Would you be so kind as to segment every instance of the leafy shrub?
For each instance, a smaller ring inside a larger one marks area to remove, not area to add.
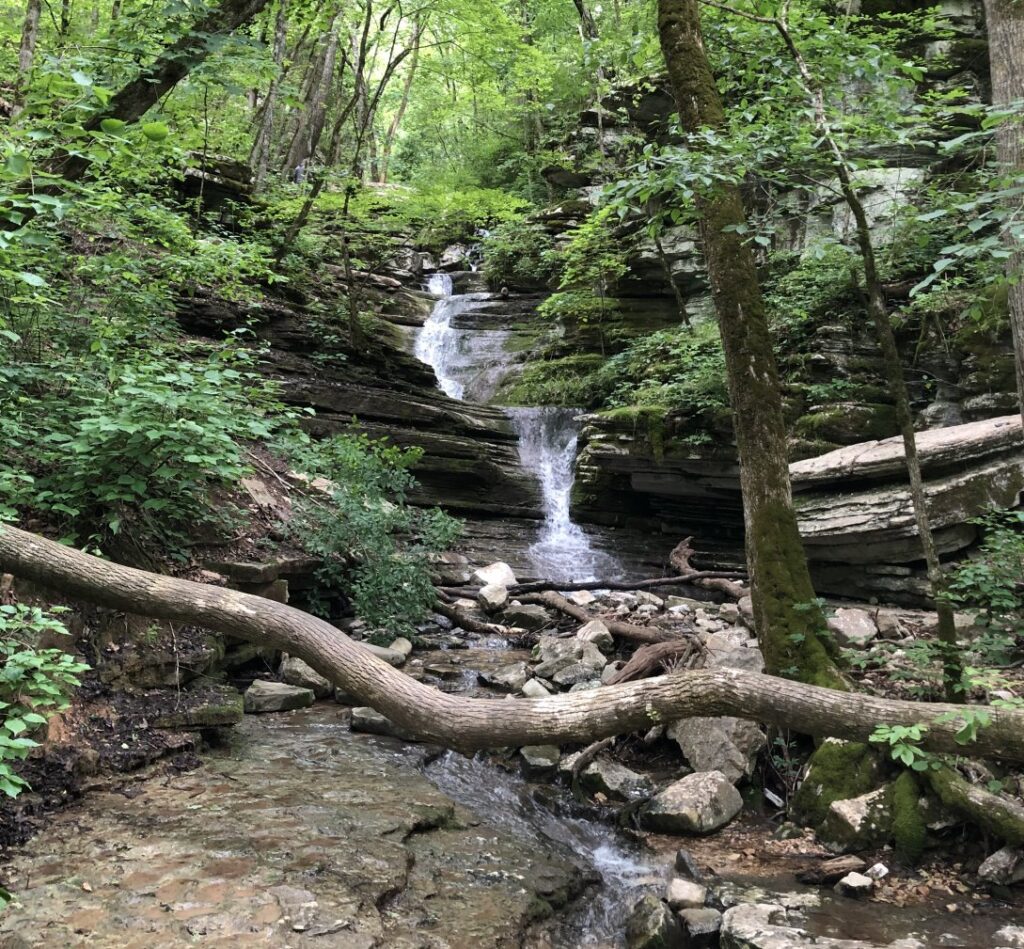
[[[26,781],[16,773],[14,763],[25,758],[38,743],[29,736],[45,725],[51,717],[69,707],[69,690],[80,684],[77,675],[89,667],[57,648],[44,648],[40,644],[44,639],[69,635],[63,624],[51,614],[58,612],[58,607],[47,613],[37,607],[19,605],[0,605],[0,790],[12,798],[28,787]]]
[[[543,287],[550,283],[556,274],[550,234],[540,225],[517,222],[511,222],[496,226],[483,241],[484,257],[484,271],[492,287],[505,286]]]
[[[328,595],[339,590],[350,590],[357,614],[371,625],[385,627],[392,633],[412,633],[415,624],[426,617],[436,598],[429,574],[429,555],[449,548],[461,530],[461,523],[437,509],[424,510],[411,506],[407,499],[416,482],[410,470],[422,456],[420,449],[404,450],[359,434],[347,434],[317,442],[292,444],[292,463],[307,475],[329,480],[329,502],[308,498],[299,506],[289,528],[293,536],[307,550],[325,561],[317,576],[318,585],[312,606],[314,611],[326,616]]]

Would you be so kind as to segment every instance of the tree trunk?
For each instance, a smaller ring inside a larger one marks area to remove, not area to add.
[[[263,105],[259,128],[250,155],[250,165],[252,169],[254,186],[258,189],[265,181],[269,168],[277,102],[277,98],[287,41],[287,0],[280,0],[276,16],[274,40],[272,54],[277,73],[271,82]]]
[[[1006,106],[1024,101],[1024,0],[985,0],[991,69],[992,99],[995,106]],[[1007,260],[1006,272],[1009,283],[1008,307],[1014,348],[1018,394],[1022,416],[1024,421],[1024,251],[1008,232],[1006,237],[1012,256]],[[1024,117],[1018,114],[1015,120],[1005,120],[997,132],[996,144],[997,157],[1008,172],[1024,173],[1024,127],[1020,124]]]
[[[735,229],[746,222],[739,188],[724,184],[697,202],[709,278],[722,337],[741,473],[747,551],[755,624],[769,672],[840,689],[846,685],[833,662],[824,635],[827,623],[816,601],[792,503],[780,385],[752,251]],[[724,111],[703,46],[698,0],[659,0],[659,33],[673,91],[684,130],[692,132],[724,125]]]
[[[404,79],[402,93],[399,105],[383,139],[380,158],[379,179],[382,183],[386,183],[388,179],[391,154],[396,136],[409,104],[411,91],[417,70],[419,58],[419,45],[423,28],[421,20],[417,18],[415,22],[410,44],[413,50],[407,72]]]
[[[58,591],[61,595],[136,614],[198,625],[297,656],[349,693],[380,711],[409,734],[469,752],[482,748],[548,743],[589,742],[613,735],[634,732],[690,716],[735,716],[811,735],[865,741],[880,723],[899,725],[928,724],[921,743],[924,750],[995,757],[1024,763],[1024,712],[984,707],[991,719],[968,747],[957,742],[962,706],[883,699],[798,683],[765,675],[726,669],[687,671],[599,689],[536,699],[479,699],[446,694],[413,679],[388,664],[321,619],[276,602],[229,589],[159,575],[108,562],[14,527],[0,525],[0,570]]]
[[[41,0],[28,0],[19,50],[18,63],[18,74],[16,82],[14,98],[14,115],[21,111],[24,93],[27,87],[34,64],[35,51],[37,43],[41,10]]]

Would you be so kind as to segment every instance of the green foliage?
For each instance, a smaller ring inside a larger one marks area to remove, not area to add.
[[[314,610],[326,615],[328,597],[340,591],[350,591],[358,615],[372,626],[387,628],[389,634],[410,633],[430,612],[436,595],[429,577],[430,556],[449,547],[461,531],[461,523],[437,509],[423,510],[408,504],[408,494],[416,484],[410,470],[422,456],[420,450],[403,450],[358,434],[336,436],[319,442],[292,444],[291,451],[294,467],[313,477],[329,480],[328,500],[309,497],[300,505],[288,528],[295,540],[311,553],[325,560],[318,572]]]
[[[497,225],[483,241],[484,261],[484,271],[489,283],[493,287],[507,286],[514,287],[546,287],[555,276],[555,262],[552,241],[549,232],[540,225],[516,221]]]
[[[910,726],[878,724],[868,741],[887,746],[893,760],[915,771],[921,771],[939,767],[939,763],[927,752],[920,748],[920,742],[929,727],[921,722]]]
[[[13,798],[28,787],[26,783],[17,773],[16,762],[25,758],[38,743],[30,736],[46,725],[50,717],[68,708],[71,689],[80,684],[77,675],[89,668],[64,651],[42,645],[56,637],[68,635],[66,628],[55,616],[59,607],[46,612],[37,607],[0,604],[0,791]]]

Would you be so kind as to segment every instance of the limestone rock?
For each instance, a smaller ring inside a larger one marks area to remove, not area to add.
[[[297,657],[284,655],[279,671],[282,681],[290,685],[312,690],[316,698],[325,698],[332,694],[334,687],[332,683],[313,669],[306,663]]]
[[[478,605],[488,614],[497,612],[505,608],[509,600],[508,588],[501,584],[493,583],[485,586],[478,592]]]
[[[401,652],[388,647],[379,646],[371,643],[361,642],[360,647],[369,651],[379,658],[391,665],[397,667],[403,665],[406,660],[407,656]]]
[[[807,772],[790,804],[790,817],[804,826],[817,826],[827,817],[831,803],[837,800],[853,798],[871,791],[879,785],[882,773],[878,757],[871,747],[862,743],[847,742],[831,738],[825,740],[813,754],[808,765]]]
[[[733,784],[752,775],[759,754],[766,744],[764,733],[756,723],[730,717],[711,718],[695,717],[677,721],[668,728],[667,736],[678,743],[683,755],[696,772],[719,771]]]
[[[525,662],[520,661],[491,670],[479,671],[478,676],[479,680],[485,684],[509,692],[520,692],[530,678],[529,670]]]
[[[549,696],[551,692],[547,686],[540,680],[536,678],[530,678],[524,684],[521,689],[522,694],[527,697],[534,698],[540,698]]]
[[[648,591],[641,590],[634,593],[638,604],[653,606],[657,609],[661,609],[665,604],[662,598]]]
[[[703,907],[706,901],[708,892],[706,887],[698,883],[678,877],[674,877],[667,888],[666,901],[673,910],[678,910]]]
[[[556,683],[563,686],[576,686],[594,681],[596,685],[600,684],[598,671],[593,666],[583,662],[578,662],[562,668],[552,676],[552,680]]]
[[[713,949],[719,945],[719,933],[722,922],[722,915],[718,910],[711,908],[690,908],[681,910],[678,914],[679,921],[682,926],[684,935],[684,945],[689,949]]]
[[[499,561],[473,571],[472,579],[484,587],[491,585],[497,585],[508,587],[516,584],[517,580],[511,568],[508,564]]]
[[[590,793],[603,793],[608,799],[629,802],[647,797],[655,790],[650,779],[614,761],[600,758],[588,765],[580,775],[580,784]]]
[[[601,620],[595,619],[579,628],[576,634],[576,638],[584,642],[592,643],[605,653],[611,652],[614,648],[614,639],[607,626]]]
[[[596,675],[606,666],[607,660],[597,647],[591,643],[581,641],[575,638],[563,639],[552,636],[542,636],[533,651],[533,658],[540,661],[533,671],[535,675],[544,678],[551,678],[562,669],[580,663],[590,667]]]
[[[352,709],[350,726],[352,731],[385,736],[401,738],[405,740],[414,740],[398,726],[382,714],[370,707],[357,707]]]
[[[571,592],[567,595],[567,599],[575,605],[584,607],[596,602],[597,598],[592,592],[585,590]]]
[[[826,817],[818,831],[818,837],[827,848],[837,853],[865,850],[883,845],[891,837],[893,816],[887,788],[880,788],[852,799],[834,801],[830,806]]]
[[[878,628],[870,613],[866,610],[851,608],[839,608],[827,621],[828,627],[840,646],[857,648],[867,646],[878,634]]]
[[[149,724],[154,728],[180,729],[185,728],[201,728],[233,725],[242,722],[244,706],[242,694],[228,684],[193,685],[179,692],[173,707],[159,710],[148,716]],[[88,769],[87,756],[82,762]]]
[[[884,945],[860,940],[813,935],[797,927],[788,917],[785,908],[778,905],[753,902],[745,902],[725,910],[722,921],[720,941],[721,949],[812,949],[908,949],[927,949],[924,943],[912,937],[900,939]]]
[[[609,680],[615,676],[624,665],[625,664],[621,661],[616,660],[605,666],[601,673],[601,684],[608,684]]]
[[[1018,847],[1006,846],[992,854],[983,861],[978,870],[978,877],[985,882],[1000,885],[1010,885],[1024,881],[1024,850]]]
[[[511,605],[504,610],[503,617],[507,624],[531,631],[537,631],[551,627],[554,622],[552,615],[543,607],[535,604]]]
[[[246,713],[254,714],[284,711],[309,707],[315,700],[314,690],[283,683],[256,679],[244,694],[244,709]]]
[[[1008,924],[999,929],[994,935],[999,946],[1005,949],[1024,949],[1024,926]]]
[[[533,745],[520,748],[520,755],[523,760],[524,766],[528,773],[540,773],[553,770],[559,765],[560,752],[558,746],[552,745]]]
[[[869,876],[856,872],[851,872],[838,881],[834,887],[835,892],[848,897],[861,898],[870,895],[874,889],[874,880]]]
[[[739,813],[742,808],[742,799],[732,783],[719,771],[691,774],[675,782],[655,796],[642,813],[641,818],[643,825],[652,830],[677,833],[707,834],[723,826]]]
[[[404,660],[407,660],[413,651],[413,645],[411,641],[404,637],[400,637],[393,640],[387,648],[393,652],[403,656]]]
[[[647,894],[633,908],[626,925],[626,946],[630,949],[668,949],[680,944],[682,933],[680,924],[670,909],[653,895]]]

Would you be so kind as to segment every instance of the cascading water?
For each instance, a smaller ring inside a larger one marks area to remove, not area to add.
[[[537,575],[563,582],[584,582],[618,574],[618,565],[611,556],[595,550],[585,532],[571,520],[570,509],[580,410],[549,407],[507,409],[508,415],[519,437],[519,456],[524,467],[535,474],[540,483],[544,516],[539,538],[527,551]],[[470,333],[452,326],[453,317],[487,306],[491,299],[487,294],[454,295],[451,276],[439,273],[429,277],[427,288],[438,300],[415,342],[415,356],[433,368],[441,390],[454,399],[486,397],[490,390],[479,382],[491,378],[491,367],[504,367],[503,346],[507,333],[492,331]]]
[[[536,473],[541,485],[545,516],[538,539],[529,549],[528,553],[540,576],[558,581],[584,582],[614,575],[617,569],[612,557],[594,549],[584,530],[571,520],[570,505],[575,476],[575,462],[581,410],[572,408],[535,407],[506,409],[519,438],[519,454],[524,467]]]

